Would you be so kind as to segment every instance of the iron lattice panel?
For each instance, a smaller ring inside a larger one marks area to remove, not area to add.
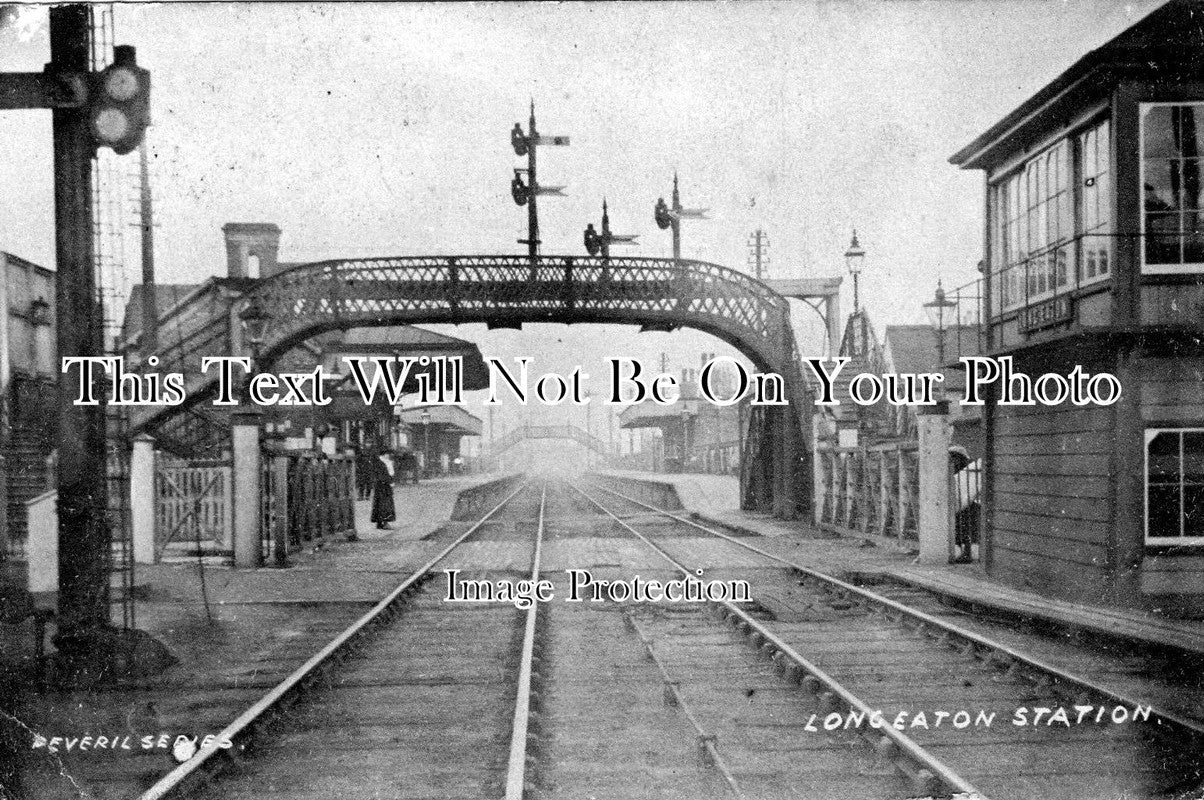
[[[550,256],[533,260],[522,256],[463,256],[366,259],[324,262],[299,266],[263,282],[252,294],[271,316],[265,351],[272,355],[319,325],[330,328],[415,321],[483,322],[507,320],[570,322],[577,321],[658,324],[700,327],[744,344],[759,360],[783,369],[792,359],[782,351],[783,331],[789,317],[786,300],[752,278],[719,266],[701,262],[635,258],[609,259]]]
[[[736,346],[760,368],[779,373],[785,378],[789,401],[795,408],[794,423],[802,433],[810,431],[808,392],[791,328],[788,301],[756,279],[718,265],[698,261],[646,258],[542,257],[483,255],[335,260],[302,265],[262,280],[235,303],[241,305],[258,302],[269,316],[260,362],[262,368],[299,343],[324,331],[381,325],[484,322],[504,325],[527,322],[640,324],[656,330],[690,326],[710,333]],[[200,375],[201,358],[233,354],[228,308],[177,333],[173,343],[160,352],[159,370],[182,372],[186,377],[187,405],[195,402],[216,384],[215,374]],[[180,449],[213,449],[217,436],[210,420],[179,417],[182,408],[146,407],[135,410],[131,433],[153,426],[164,414],[177,418],[166,425]],[[763,443],[750,436],[745,455],[754,456]]]

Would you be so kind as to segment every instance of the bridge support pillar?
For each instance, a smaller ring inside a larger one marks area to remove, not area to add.
[[[137,563],[152,564],[157,562],[155,527],[155,507],[156,503],[154,438],[144,433],[133,438],[130,465],[130,509],[134,559]]]
[[[948,401],[943,401],[932,407],[921,407],[918,419],[918,530],[920,563],[947,564],[952,560],[954,552],[954,535],[951,476],[949,466],[949,448],[952,436],[952,428],[948,421]]]
[[[262,565],[261,524],[261,475],[260,430],[261,412],[252,410],[236,412],[232,417],[232,472],[233,538],[234,564],[236,568],[256,568]]]
[[[791,427],[788,415],[788,407],[776,407],[772,410],[770,427],[772,446],[772,454],[774,466],[773,515],[779,518],[789,518],[793,512],[791,492],[793,469],[791,449],[789,445],[789,431]]]

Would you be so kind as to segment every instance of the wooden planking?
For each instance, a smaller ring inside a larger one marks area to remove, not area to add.
[[[1060,537],[1054,538],[1047,532],[1034,532],[1030,530],[1016,530],[997,527],[994,533],[996,545],[1000,547],[1026,552],[1044,557],[1056,558],[1078,564],[1104,566],[1107,562],[1106,537],[1098,542],[1086,541],[1080,538]]]
[[[1111,505],[1107,500],[1108,490],[1106,486],[1101,486],[1097,495],[1090,496],[1076,495],[1067,497],[1052,495],[1048,492],[1047,482],[1043,481],[1039,483],[1030,483],[1026,487],[1029,491],[1016,487],[999,487],[996,492],[996,501],[1000,510],[1015,509],[1023,509],[1030,513],[1057,518],[1069,518],[1086,521],[1111,523],[1112,518]]]
[[[1042,433],[1010,434],[996,441],[996,455],[1038,455],[1060,453],[1086,453],[1111,455],[1115,445],[1115,437],[1112,431],[1084,432],[1048,434]]]
[[[1099,601],[1106,595],[1108,575],[1104,565],[1089,564],[997,546],[996,576],[1015,585],[1029,588],[1040,593],[1047,593],[1070,599],[1083,599]]]
[[[1204,404],[1204,381],[1192,376],[1181,380],[1153,380],[1144,382],[1142,386],[1142,406],[1177,405],[1187,405],[1199,407]]]
[[[1038,422],[1051,418],[1080,417],[1085,424],[1085,430],[1096,430],[1110,422],[1113,414],[1113,406],[1090,405],[1076,406],[1068,400],[1058,405],[1048,406],[1037,403],[1030,405],[1012,405],[998,404],[998,421],[1002,423],[1010,419]]]
[[[1201,376],[1204,371],[1204,363],[1198,358],[1176,357],[1148,357],[1141,362],[1143,375],[1141,405],[1142,419],[1148,423],[1163,423],[1204,426],[1204,380]]]
[[[1114,495],[1113,482],[1110,477],[1102,476],[1081,477],[1072,479],[1065,478],[1051,482],[1046,475],[1008,474],[1004,475],[995,474],[995,491],[1001,493],[1008,492],[1039,497],[1086,498],[1105,500]],[[1035,500],[1031,497],[1024,504],[1031,505]]]
[[[1102,545],[1106,544],[1112,529],[1111,520],[1086,520],[1068,516],[1049,515],[1044,506],[1030,501],[1024,504],[998,504],[995,525],[997,530],[1022,532],[1028,534]]]
[[[1111,475],[1111,459],[1105,455],[1091,453],[1077,454],[1072,452],[1067,454],[1011,456],[999,455],[995,458],[994,467],[997,475],[1044,475],[1052,479],[1080,477],[1106,477]]]
[[[1144,325],[1159,326],[1198,326],[1200,318],[1204,318],[1204,288],[1196,284],[1176,284],[1172,285],[1143,285],[1140,290],[1141,306],[1141,319]]]
[[[1143,593],[1158,595],[1176,594],[1181,595],[1197,595],[1204,594],[1204,556],[1167,555],[1165,556],[1146,556],[1141,564],[1140,587]]]
[[[1001,437],[1039,434],[1043,435],[1088,434],[1111,430],[1114,422],[1114,412],[1112,407],[1089,407],[1057,410],[1053,408],[1047,409],[1048,414],[1016,413],[1016,409],[998,407],[995,414],[996,435]]]
[[[1194,427],[1204,427],[1204,409],[1200,406],[1166,405],[1153,405],[1143,404],[1141,408],[1142,419],[1148,423],[1164,423]]]

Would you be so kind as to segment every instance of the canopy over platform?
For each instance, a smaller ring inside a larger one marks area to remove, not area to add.
[[[413,430],[421,429],[425,425],[432,435],[437,432],[463,436],[482,436],[483,424],[481,419],[469,413],[459,406],[426,405],[403,409],[400,414],[401,421]]]
[[[662,405],[647,401],[630,406],[619,415],[619,425],[621,429],[655,428],[680,427],[684,416],[689,417],[697,416],[701,412],[704,401],[696,399],[687,399],[668,405]]]

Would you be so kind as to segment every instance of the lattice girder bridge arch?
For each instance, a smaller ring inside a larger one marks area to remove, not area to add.
[[[765,407],[760,430],[749,435],[761,438],[760,457],[773,459],[773,467],[760,479],[773,485],[753,487],[742,479],[742,502],[746,507],[771,505],[774,513],[790,517],[807,510],[810,463],[803,446],[810,431],[810,402],[792,332],[787,300],[759,281],[736,271],[705,262],[672,259],[478,255],[345,259],[303,264],[246,285],[241,304],[256,302],[270,315],[260,355],[261,370],[297,344],[329,330],[404,324],[485,323],[493,327],[517,327],[523,323],[563,323],[638,324],[647,330],[698,329],[724,340],[748,357],[758,370],[779,373],[785,380],[790,407]],[[199,375],[201,357],[246,352],[232,312],[195,331],[159,352],[161,370],[185,373],[189,402],[196,402],[214,388],[216,377]],[[135,410],[134,431],[148,428],[159,416],[174,413],[172,408],[150,407]]]

